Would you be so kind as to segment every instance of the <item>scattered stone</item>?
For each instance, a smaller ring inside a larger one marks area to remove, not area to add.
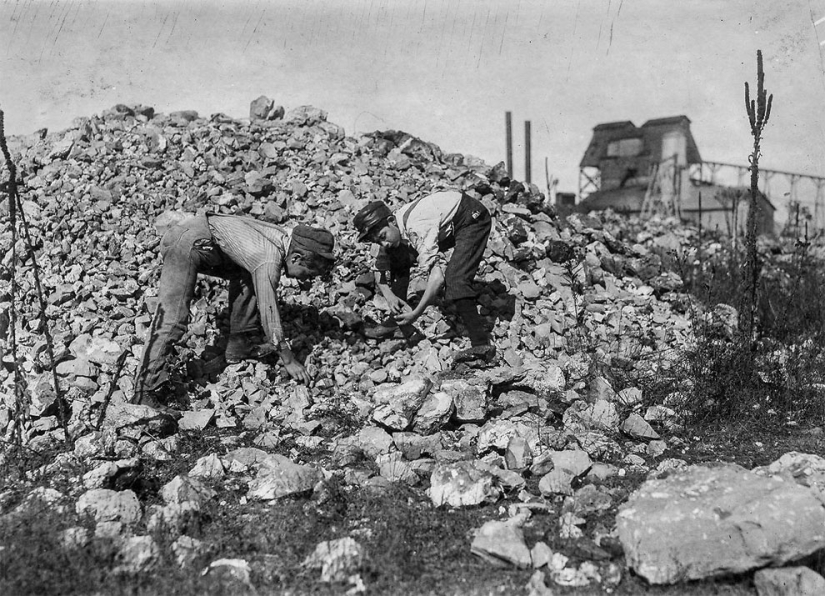
[[[250,499],[265,500],[273,500],[289,495],[310,491],[322,477],[321,472],[315,467],[296,464],[287,458],[276,454],[271,454],[260,467],[256,477],[249,482],[247,495]]]
[[[488,403],[487,388],[480,384],[472,384],[462,379],[454,379],[441,383],[441,390],[451,396],[455,407],[454,418],[460,422],[476,422],[485,420],[488,409]]]
[[[532,464],[532,451],[526,439],[519,436],[512,436],[508,442],[504,456],[507,469],[519,472],[526,470]]]
[[[416,460],[420,458],[424,455],[433,455],[442,449],[442,441],[440,435],[434,435],[424,436],[414,433],[399,433],[392,434],[392,438],[395,445],[407,460]]]
[[[356,441],[358,446],[369,457],[374,459],[382,454],[389,453],[393,443],[393,438],[387,432],[380,428],[372,426],[367,426],[362,429],[357,436]]]
[[[118,563],[113,570],[114,573],[133,575],[146,572],[156,566],[160,558],[160,549],[152,537],[148,536],[135,536],[124,539],[121,543],[116,558]]]
[[[573,495],[572,482],[576,477],[573,473],[566,469],[558,468],[554,468],[540,479],[539,484],[539,490],[543,496],[564,495]]]
[[[428,435],[436,432],[444,426],[448,421],[453,413],[454,409],[453,397],[449,393],[442,391],[436,391],[428,394],[428,395],[417,412],[413,424],[413,429],[420,434]]]
[[[754,584],[757,590],[758,596],[820,596],[825,593],[825,578],[808,567],[801,566],[772,569],[760,569],[754,575]]]
[[[70,551],[84,548],[91,542],[91,536],[89,531],[87,528],[75,526],[66,529],[59,533],[59,541],[62,548]]]
[[[531,560],[533,568],[538,569],[547,565],[551,560],[553,553],[552,549],[545,543],[540,541],[535,544],[531,550]]]
[[[351,537],[346,537],[338,539],[319,543],[313,552],[303,561],[302,566],[312,569],[321,568],[321,582],[338,582],[345,581],[360,569],[364,561],[364,551],[361,545]]]
[[[219,559],[210,563],[202,572],[202,576],[215,576],[228,579],[233,579],[239,582],[251,590],[254,595],[256,591],[251,581],[251,567],[248,562],[242,559]]]
[[[635,412],[630,414],[622,424],[620,430],[633,438],[644,440],[658,440],[660,436],[650,425],[647,421]]]
[[[217,454],[211,454],[197,459],[195,466],[189,471],[188,475],[190,478],[217,479],[224,477],[225,473],[224,466]]]
[[[524,569],[531,566],[531,553],[525,542],[522,530],[512,520],[504,521],[493,520],[485,523],[481,528],[476,531],[471,546],[471,552],[496,566],[513,566]]]
[[[197,478],[191,478],[186,475],[178,475],[161,489],[160,494],[166,504],[172,504],[193,503],[200,507],[210,500],[216,495],[215,491],[207,486]]]
[[[376,463],[379,469],[379,475],[391,482],[400,482],[411,485],[416,484],[420,479],[410,464],[404,460],[402,455],[397,452],[381,455],[377,458]]]
[[[69,350],[80,362],[85,361],[100,365],[114,365],[117,361],[120,355],[123,350],[117,343],[109,339],[99,336],[93,336],[89,334],[80,334],[69,346]]]
[[[142,513],[140,503],[135,493],[131,490],[117,491],[106,489],[92,489],[82,494],[76,504],[76,512],[80,515],[92,515],[97,522],[115,521],[125,524],[133,524],[139,521]]]
[[[554,591],[545,584],[545,573],[537,570],[532,574],[528,583],[526,586],[527,592],[527,596],[554,596]]]
[[[562,469],[567,471],[576,477],[584,475],[589,470],[592,465],[592,461],[587,453],[583,451],[573,450],[564,450],[562,451],[550,451],[548,455],[552,462],[555,469]]]
[[[197,532],[200,528],[200,513],[201,507],[199,503],[191,501],[174,502],[163,506],[152,505],[147,512],[146,528],[150,532],[161,532],[165,535],[178,535],[188,532]]]
[[[171,545],[172,552],[178,565],[183,568],[188,568],[194,565],[196,561],[202,557],[207,553],[208,549],[207,545],[203,541],[184,535],[177,538]]]
[[[494,476],[488,471],[479,469],[474,461],[462,461],[458,462],[437,465],[433,471],[430,480],[430,488],[426,491],[436,508],[447,504],[455,508],[473,506],[488,502],[495,502],[499,497],[499,491],[494,485]]]
[[[206,428],[213,419],[215,415],[215,409],[204,409],[202,410],[184,412],[181,418],[178,422],[179,429],[183,431],[200,431]]]

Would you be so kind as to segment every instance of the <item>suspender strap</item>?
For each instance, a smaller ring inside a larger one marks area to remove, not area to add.
[[[423,195],[425,196],[420,197],[413,202],[410,207],[405,213],[403,217],[403,224],[405,231],[407,228],[407,223],[410,216],[412,212],[421,200],[428,195]]]
[[[402,220],[405,231],[407,228],[407,223],[410,216],[412,212],[420,201],[430,195],[425,195],[420,197],[413,202],[410,207],[405,213]],[[463,202],[465,198],[469,198],[465,191],[461,191],[461,198],[459,202],[459,210],[462,201]]]

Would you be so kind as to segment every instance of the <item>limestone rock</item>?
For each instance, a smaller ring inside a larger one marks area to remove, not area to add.
[[[187,532],[198,532],[200,525],[200,511],[201,507],[199,503],[190,501],[170,503],[164,506],[152,505],[147,512],[146,526],[148,531],[153,533],[158,532],[170,533],[175,536]]]
[[[138,437],[145,432],[157,438],[173,434],[177,429],[177,425],[174,419],[147,406],[122,403],[124,404],[111,404],[107,409],[103,425],[120,433],[130,433],[133,437]]]
[[[356,443],[364,453],[373,459],[384,453],[389,453],[393,443],[392,436],[382,429],[374,426],[368,426],[361,429],[356,438]]]
[[[587,429],[593,429],[605,431],[615,431],[618,427],[620,418],[616,409],[615,403],[602,399],[598,399],[594,403],[588,404],[581,401],[576,402],[569,407],[564,415],[564,422],[566,426],[574,428],[576,423],[582,424]]]
[[[179,429],[181,430],[200,431],[207,427],[209,423],[213,420],[215,413],[215,409],[203,409],[201,410],[184,412],[181,418],[178,422]]]
[[[493,520],[487,522],[477,530],[471,545],[471,552],[496,566],[512,566],[522,569],[530,568],[532,562],[530,549],[526,545],[522,530],[512,520],[504,521]]]
[[[281,106],[276,106],[274,100],[262,95],[250,103],[249,119],[253,121],[258,120],[276,120],[284,117],[284,108]]]
[[[767,565],[780,565],[805,556],[825,547],[825,506],[812,490],[777,478],[765,478],[732,464],[711,467],[695,466],[674,472],[666,478],[648,480],[621,507],[617,516],[617,529],[630,567],[652,584],[665,584],[742,572]]]
[[[151,536],[134,536],[125,539],[121,544],[118,550],[117,557],[118,565],[112,570],[116,573],[120,573],[132,575],[148,571],[154,567],[158,562],[160,558],[160,549]]]
[[[543,476],[540,480],[538,487],[542,495],[546,496],[561,495],[573,495],[572,483],[576,476],[568,470],[560,468],[555,468]]]
[[[478,383],[471,383],[463,379],[453,379],[442,382],[440,390],[451,396],[455,406],[454,417],[458,422],[475,422],[485,420],[488,410],[488,404],[487,387]]]
[[[446,504],[455,507],[465,507],[477,505],[487,502],[495,502],[499,496],[499,491],[494,485],[494,476],[488,471],[480,469],[473,461],[459,461],[459,462],[437,465],[433,471],[430,480],[430,488],[426,491],[436,508]]]
[[[381,476],[391,482],[401,482],[412,485],[417,483],[419,479],[417,475],[410,464],[404,460],[402,455],[396,452],[379,456],[376,461]]]
[[[267,459],[264,465],[260,466],[257,475],[249,484],[248,496],[252,499],[265,500],[277,499],[288,495],[310,491],[322,477],[321,471],[312,466],[296,464],[287,458],[273,453]]]
[[[201,506],[213,498],[217,494],[214,490],[204,484],[201,480],[184,475],[178,475],[161,489],[160,494],[166,504],[170,504],[188,502],[194,503]]]
[[[69,350],[76,358],[96,364],[108,365],[112,365],[116,363],[122,351],[121,347],[115,342],[109,339],[99,336],[93,336],[89,334],[81,334],[69,345]]]
[[[190,567],[197,559],[205,554],[207,550],[207,545],[202,541],[185,535],[181,535],[172,543],[171,548],[173,554],[178,565],[183,568]]]
[[[127,524],[133,524],[139,521],[142,513],[140,504],[135,493],[131,490],[117,491],[106,489],[92,489],[82,494],[76,503],[76,512],[80,515],[91,514],[97,522],[115,521]]]
[[[752,472],[762,475],[781,475],[789,478],[801,485],[815,489],[825,501],[825,458],[814,454],[794,452],[789,452],[784,454],[777,460],[766,466],[755,468]]]
[[[422,436],[415,433],[403,433],[399,432],[392,435],[393,442],[402,453],[407,460],[414,460],[418,459],[424,455],[428,455],[432,456],[442,448],[442,441],[440,435],[436,435]]]
[[[754,574],[754,584],[757,590],[758,596],[820,596],[825,594],[825,578],[808,567],[801,566],[772,569],[761,569]]]
[[[302,565],[312,569],[321,567],[321,582],[337,582],[346,581],[348,577],[356,573],[364,561],[364,551],[362,546],[350,536],[338,539],[319,543],[313,552],[303,561]]]
[[[448,422],[454,410],[453,398],[450,394],[443,391],[430,392],[417,412],[413,422],[413,428],[417,433],[428,435],[436,432]]]
[[[222,478],[225,474],[224,466],[217,454],[211,454],[202,457],[197,460],[194,467],[189,471],[188,476],[191,478],[218,479]]]
[[[630,414],[622,424],[620,430],[633,438],[645,440],[655,440],[661,437],[642,416],[634,412]]]

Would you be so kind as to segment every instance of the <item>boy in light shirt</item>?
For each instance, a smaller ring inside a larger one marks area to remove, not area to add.
[[[480,359],[490,361],[496,353],[476,305],[477,292],[473,289],[473,281],[484,253],[491,229],[491,214],[481,202],[460,191],[448,190],[427,195],[401,207],[394,213],[381,201],[371,202],[355,215],[354,224],[359,233],[359,240],[381,245],[374,266],[378,288],[387,301],[396,325],[410,326],[435,299],[443,288],[445,302],[454,304],[470,339],[471,347],[456,354],[455,361]],[[417,279],[424,282],[423,293],[417,303],[410,304],[393,290],[393,280],[408,274],[414,286]],[[393,326],[385,324],[375,335],[394,332]],[[454,252],[448,262],[444,253],[452,247]]]

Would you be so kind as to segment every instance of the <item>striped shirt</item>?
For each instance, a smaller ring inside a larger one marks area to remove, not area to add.
[[[217,215],[209,214],[208,223],[214,239],[221,250],[228,258],[251,274],[256,295],[262,326],[268,340],[277,346],[284,338],[277,300],[277,291],[281,274],[284,269],[291,237],[288,231],[278,226],[249,217]]]

